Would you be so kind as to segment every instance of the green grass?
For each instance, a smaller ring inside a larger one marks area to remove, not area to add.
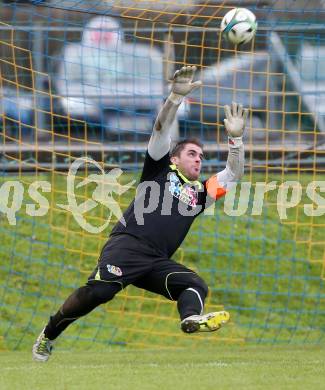
[[[127,390],[169,390],[220,389],[225,390],[242,389],[249,390],[253,389],[270,390],[282,389],[289,390],[319,390],[324,387],[325,377],[324,348],[316,347],[296,347],[236,346],[230,347],[216,346],[215,348],[165,351],[152,350],[148,351],[130,350],[123,351],[105,350],[98,352],[59,352],[55,353],[47,363],[38,363],[31,361],[31,353],[19,352],[0,353],[0,390],[50,390],[54,389],[59,390],[98,390],[106,389]]]
[[[323,341],[325,327],[324,296],[324,283],[322,277],[324,245],[310,246],[311,242],[324,241],[325,217],[312,218],[304,215],[301,205],[310,201],[305,194],[299,207],[289,210],[287,222],[280,222],[276,207],[276,192],[267,196],[262,216],[253,216],[248,212],[240,217],[230,217],[223,212],[223,201],[217,202],[214,216],[200,216],[195,222],[180,251],[173,258],[198,271],[210,287],[211,294],[208,300],[207,310],[213,310],[223,305],[231,312],[233,322],[218,335],[218,341],[240,341],[267,343],[318,344]],[[0,220],[0,319],[0,350],[28,350],[50,314],[56,311],[64,299],[77,287],[83,284],[96,263],[99,252],[108,235],[109,229],[98,235],[86,235],[68,213],[56,207],[56,203],[66,203],[65,175],[54,174],[37,178],[51,181],[54,193],[46,195],[52,207],[46,216],[37,218],[27,217],[24,208],[19,212],[16,226],[10,226],[3,216]],[[80,349],[116,345],[132,347],[140,346],[155,347],[172,345],[177,347],[192,346],[192,339],[185,339],[178,329],[178,318],[176,304],[130,287],[113,301],[80,320],[65,332],[59,343],[59,348]],[[94,223],[102,223],[106,215],[106,209],[98,207],[92,215]],[[304,187],[312,180],[321,180],[325,177],[303,174],[298,178]],[[296,180],[296,176],[288,175],[285,179],[280,175],[268,176],[267,181]],[[79,193],[81,202],[91,195],[93,188],[88,188],[86,194]],[[25,187],[36,178],[31,176],[22,176]],[[132,195],[132,191],[123,197],[122,204],[126,207]],[[265,176],[256,174],[252,181],[263,181]],[[31,203],[26,190],[25,203]],[[131,176],[125,176],[126,183]]]

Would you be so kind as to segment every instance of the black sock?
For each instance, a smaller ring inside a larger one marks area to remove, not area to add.
[[[177,305],[181,320],[188,317],[192,315],[199,315],[203,309],[203,307],[205,296],[201,295],[198,289],[187,289],[186,288],[179,296],[177,303]]]

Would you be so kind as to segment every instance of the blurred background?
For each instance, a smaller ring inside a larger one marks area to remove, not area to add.
[[[86,130],[88,139],[105,143],[110,152],[114,152],[116,142],[124,148],[124,155],[131,152],[128,141],[137,142],[142,151],[159,108],[168,94],[170,80],[175,70],[185,64],[195,64],[200,69],[197,76],[205,84],[185,101],[179,111],[178,119],[173,125],[173,138],[196,136],[210,143],[224,143],[224,132],[220,131],[224,119],[223,106],[235,99],[251,109],[252,113],[245,140],[260,151],[266,143],[278,150],[284,141],[289,145],[299,141],[305,149],[314,144],[313,131],[318,130],[317,142],[323,143],[324,121],[324,78],[323,71],[324,51],[319,9],[323,10],[322,1],[276,1],[245,1],[230,3],[226,7],[216,0],[203,5],[196,1],[167,2],[168,12],[161,12],[164,2],[149,5],[155,18],[137,16],[136,2],[96,2],[95,7],[84,1],[77,6],[68,1],[5,1],[2,12],[1,39],[8,44],[1,45],[2,67],[2,94],[1,99],[2,125],[5,129],[7,141],[17,139],[18,132],[24,141],[37,139],[42,142],[53,141],[53,130],[55,142],[65,143],[67,133],[83,140]],[[234,5],[250,7],[256,14],[259,24],[259,31],[254,44],[254,53],[248,44],[234,52],[233,47],[219,36],[218,32],[221,16]],[[116,162],[123,163],[121,155],[113,155]],[[211,152],[216,152],[216,148],[210,145]],[[130,12],[124,17],[125,9]]]

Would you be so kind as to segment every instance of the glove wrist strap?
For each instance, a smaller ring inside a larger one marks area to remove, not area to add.
[[[183,100],[184,96],[182,95],[181,95],[171,92],[168,98],[171,102],[177,105],[181,104]]]
[[[242,137],[228,137],[228,146],[231,148],[237,148],[241,146],[242,145],[243,145]]]

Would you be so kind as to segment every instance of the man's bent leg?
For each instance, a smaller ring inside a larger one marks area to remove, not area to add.
[[[72,323],[77,319],[93,310],[95,307],[112,299],[115,294],[127,286],[135,280],[141,275],[145,274],[151,267],[151,255],[146,248],[140,245],[139,240],[127,235],[119,235],[110,238],[103,248],[100,255],[97,266],[93,272],[89,277],[87,284],[73,292],[64,303],[58,312],[50,318],[49,322],[40,335],[34,345],[33,350],[33,358],[40,361],[46,361],[51,353],[52,341],[56,338]]]
[[[99,305],[112,299],[116,293],[120,291],[122,287],[120,283],[112,283],[101,281],[91,280],[84,286],[79,288],[70,295],[56,314],[50,317],[50,320],[36,340],[32,350],[34,360],[46,362],[51,354],[53,341],[55,339],[73,322],[77,319],[87,314]]]
[[[170,259],[160,259],[154,263],[153,270],[135,283],[132,283],[136,286],[164,296],[169,299],[177,301],[177,305],[181,320],[181,329],[186,333],[191,333],[199,331],[213,331],[218,329],[229,320],[229,313],[223,311],[211,313],[203,315],[204,306],[204,302],[208,292],[208,287],[202,278],[193,271],[187,268],[181,264],[177,263]]]
[[[178,310],[180,315],[180,318],[183,319],[191,315],[203,313],[204,302],[208,292],[208,287],[204,281],[195,272],[181,264],[167,258],[158,258],[154,263],[152,270],[146,274],[140,279],[133,283],[137,287],[162,295],[171,300],[177,301]]]
[[[170,289],[176,291],[179,287],[183,285],[186,280],[190,287],[187,288],[180,293],[177,300],[177,304],[181,319],[181,328],[185,333],[206,332],[215,331],[228,322],[230,317],[228,312],[224,311],[210,313],[203,315],[204,301],[208,293],[208,288],[204,281],[196,274],[183,276],[180,274],[176,274],[174,280],[169,283],[171,285]]]
[[[185,271],[175,271],[171,272],[166,276],[165,283],[166,289],[170,299],[177,300],[177,306],[181,320],[192,315],[199,315],[203,313],[205,300],[208,293],[208,287],[202,278],[194,272],[190,270]]]
[[[115,295],[115,294],[121,290],[121,284],[115,282],[111,283],[103,281],[89,281],[86,285],[79,288],[70,295],[56,314],[50,317],[50,319],[44,330],[45,336],[51,340],[55,339],[73,322],[77,319],[89,313],[99,305],[110,301]]]

